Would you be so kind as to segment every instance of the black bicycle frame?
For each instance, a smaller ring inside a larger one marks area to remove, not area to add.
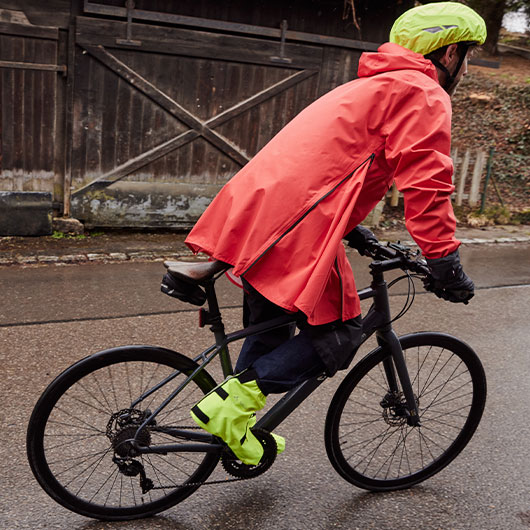
[[[137,440],[139,432],[149,424],[193,379],[201,371],[219,354],[224,377],[234,375],[228,347],[230,343],[258,334],[295,323],[297,319],[296,314],[289,314],[227,334],[225,332],[214,286],[217,276],[204,283],[208,304],[208,310],[201,309],[201,317],[204,326],[209,324],[217,342],[192,360],[200,364],[140,426],[133,441],[136,450],[139,454],[178,452],[217,452],[222,450],[224,446],[213,442],[213,436],[207,433],[173,428],[164,429],[165,434],[200,443],[169,444],[147,447],[138,446]],[[400,268],[402,261],[398,258],[381,261],[373,261],[370,265],[370,272],[373,279],[369,288],[358,291],[360,300],[373,299],[373,304],[362,321],[363,332],[358,349],[374,332],[379,346],[389,351],[390,355],[382,361],[391,393],[399,393],[399,382],[407,404],[408,424],[419,425],[419,418],[417,406],[400,342],[392,327],[387,283],[384,279],[384,272]],[[256,427],[272,432],[328,377],[323,373],[305,381],[285,394],[257,423]],[[182,372],[176,371],[131,403],[131,409]]]

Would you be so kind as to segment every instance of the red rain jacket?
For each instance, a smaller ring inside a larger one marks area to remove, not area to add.
[[[456,223],[450,200],[454,188],[451,179],[453,168],[450,153],[451,106],[449,97],[439,84],[435,67],[422,56],[395,44],[386,43],[376,52],[361,55],[357,79],[333,90],[307,107],[282,130],[238,173],[225,185],[198,221],[186,240],[188,246],[234,266],[234,274],[244,277],[267,299],[289,311],[302,311],[313,325],[353,318],[361,313],[352,272],[341,239],[364,220],[394,181],[404,196],[406,227],[427,258],[443,257],[460,246],[454,235]]]

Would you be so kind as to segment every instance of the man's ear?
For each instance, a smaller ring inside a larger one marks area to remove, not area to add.
[[[458,44],[450,44],[445,51],[443,55],[439,60],[443,65],[447,67],[454,59],[458,54]]]

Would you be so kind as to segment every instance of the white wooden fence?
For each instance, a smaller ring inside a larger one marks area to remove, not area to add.
[[[479,203],[481,194],[480,185],[485,172],[487,160],[487,154],[485,150],[481,149],[474,151],[470,149],[461,150],[454,148],[451,154],[454,166],[453,183],[455,186],[455,191],[452,196],[455,205],[460,206],[466,201],[471,207],[475,207]],[[397,207],[402,194],[397,189],[394,183],[391,189],[368,216],[364,223],[370,226],[378,226],[385,203],[389,201],[390,207]]]

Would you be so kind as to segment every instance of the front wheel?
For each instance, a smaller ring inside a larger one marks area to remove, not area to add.
[[[63,506],[82,515],[107,520],[123,520],[149,516],[169,508],[190,495],[212,472],[219,458],[218,454],[177,452],[133,455],[130,440],[136,436],[140,445],[152,447],[162,444],[174,444],[187,441],[174,436],[175,429],[197,428],[190,419],[189,410],[201,397],[216,385],[206,371],[201,372],[137,435],[138,428],[197,366],[195,362],[173,351],[156,347],[130,346],[103,351],[78,362],[55,379],[45,391],[36,405],[30,420],[27,436],[27,450],[31,469],[44,490]]]
[[[365,357],[347,376],[339,387],[332,401],[327,415],[325,432],[328,457],[339,474],[348,481],[361,488],[373,491],[384,491],[408,488],[434,475],[450,463],[466,446],[479,424],[486,401],[486,379],[480,360],[467,344],[451,336],[439,333],[418,333],[405,336],[400,339],[420,417],[420,426],[408,425],[405,399],[398,380],[398,390],[390,391],[383,361],[389,362],[390,356],[386,349],[378,348]]]

